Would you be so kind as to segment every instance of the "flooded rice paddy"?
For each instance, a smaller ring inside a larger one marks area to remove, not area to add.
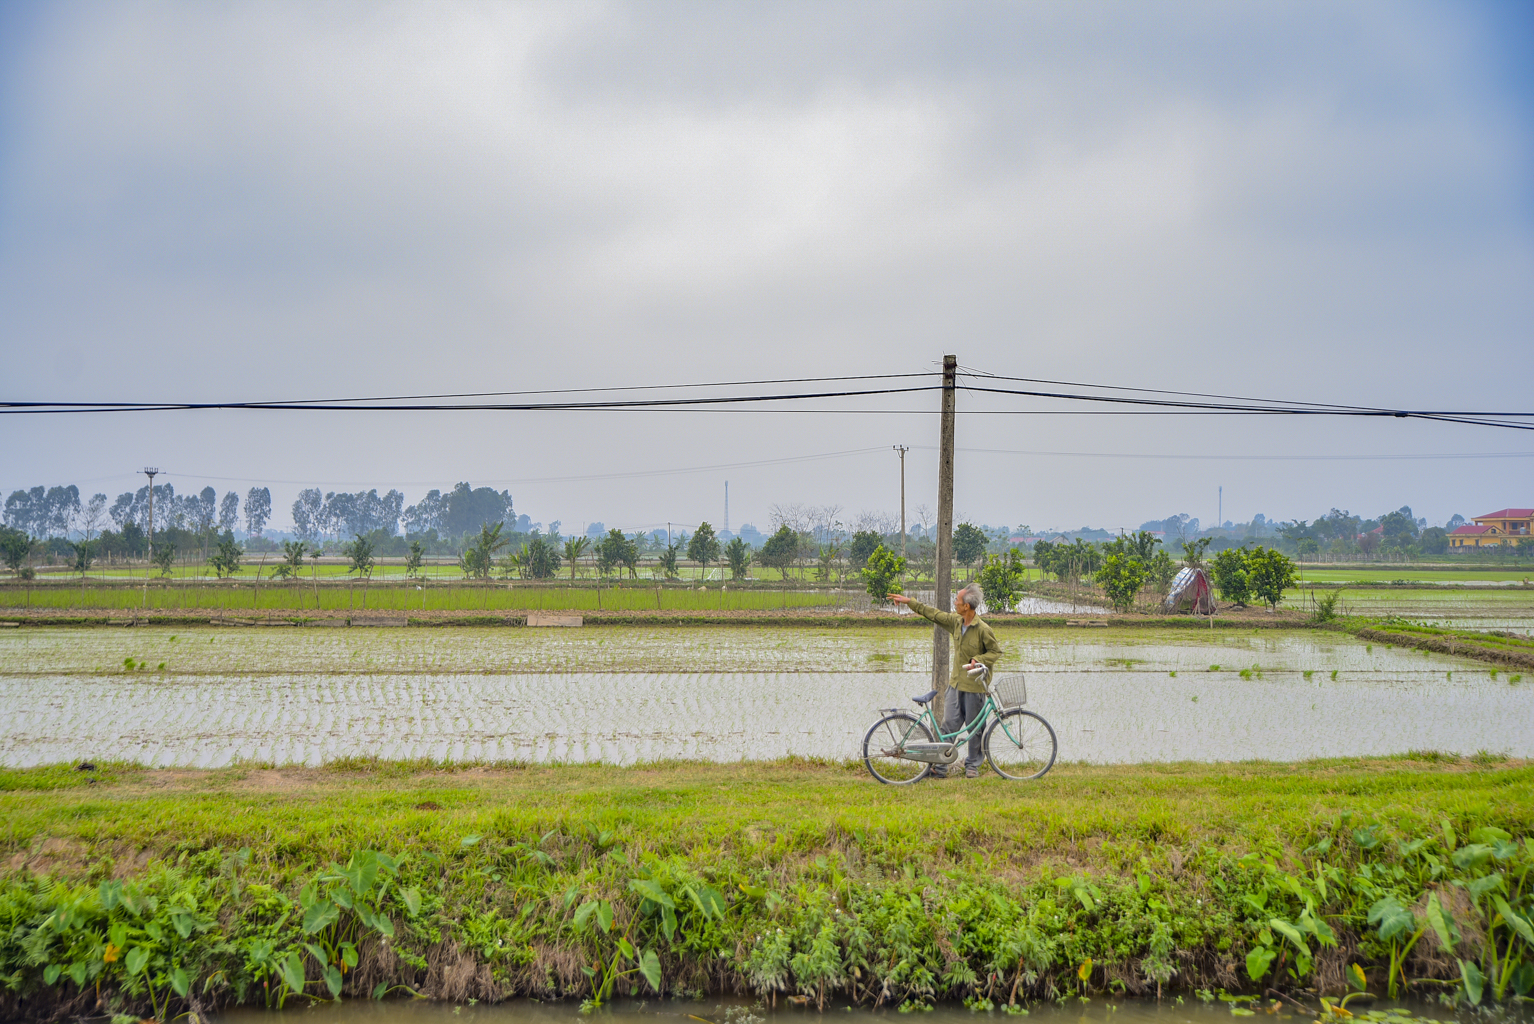
[[[1479,630],[1504,630],[1527,634],[1534,633],[1534,589],[1519,586],[1502,589],[1457,590],[1448,589],[1372,588],[1341,588],[1337,614],[1374,617],[1397,616],[1445,627]],[[1339,592],[1335,589],[1301,590],[1287,592],[1283,607],[1309,611],[1315,599]]]
[[[566,630],[485,629],[339,630],[217,629],[47,629],[0,633],[0,763],[23,766],[85,758],[210,767],[242,760],[313,764],[344,756],[481,760],[634,762],[672,757],[730,761],[794,755],[844,759],[858,756],[861,737],[879,709],[904,705],[930,685],[931,633],[921,629],[613,628]],[[1459,658],[1366,644],[1345,636],[1304,631],[1001,629],[1006,669],[1026,671],[1031,707],[1055,725],[1062,759],[1112,763],[1169,760],[1297,759],[1429,750],[1534,756],[1534,679]]]

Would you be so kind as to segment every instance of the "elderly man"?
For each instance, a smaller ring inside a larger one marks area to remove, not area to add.
[[[972,581],[953,596],[954,613],[944,612],[898,594],[890,595],[891,601],[908,605],[912,611],[928,619],[951,634],[954,642],[950,690],[944,702],[943,731],[951,734],[978,717],[986,698],[986,689],[983,680],[1003,653],[993,629],[976,615],[983,598],[981,587]],[[969,739],[965,767],[965,778],[977,778],[983,757],[983,738],[978,730]],[[947,777],[947,769],[935,765],[932,775],[939,778]],[[980,666],[984,666],[985,673],[969,674]]]

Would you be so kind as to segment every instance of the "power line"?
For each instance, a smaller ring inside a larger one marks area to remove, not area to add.
[[[1534,457],[1534,452],[1470,452],[1436,453],[1370,454],[1359,455],[1337,454],[1314,455],[1300,454],[1265,455],[1250,454],[1162,453],[1132,453],[1024,450],[964,447],[956,450],[971,453],[1050,457],[1101,458],[1145,460],[1252,461],[1402,461],[1522,458]],[[935,445],[914,445],[917,450],[937,450]]]
[[[1017,389],[981,388],[969,386],[963,389],[975,393],[1102,403],[1228,414],[1309,416],[1317,415],[1382,418],[1421,419],[1534,431],[1534,424],[1515,423],[1489,417],[1534,416],[1534,413],[1504,412],[1487,413],[1429,410],[1376,409],[1364,407],[1320,407],[1313,405],[1259,405],[1249,404],[1239,405],[1106,395],[1084,395],[1067,392],[1053,392]]]
[[[1233,396],[1082,382],[1053,380],[999,375],[971,368],[971,372],[960,375],[986,379],[1038,384],[1051,386],[1088,388],[1150,394],[1211,399],[1222,401],[1253,404],[1262,403],[1269,407],[1301,406],[1327,410],[1339,410],[1363,412],[1374,414],[1395,413],[1383,407],[1359,406],[1340,403],[1322,403],[1299,400],[1282,400]],[[1438,413],[1444,415],[1485,416],[1532,416],[1530,412],[1480,412],[1451,411]]]
[[[281,411],[594,411],[613,409],[660,409],[711,405],[855,397],[941,390],[941,384],[912,387],[765,395],[725,396],[578,402],[437,404],[390,405],[352,402],[344,400],[322,400],[327,404],[270,402],[126,403],[0,402],[0,414],[28,414],[142,412],[210,410]]]
[[[704,410],[717,411],[718,407],[918,393],[942,389],[941,384],[758,395],[721,395],[666,398],[538,402],[422,403],[416,395],[362,400],[328,399],[294,402],[108,403],[35,402],[0,402],[0,414],[60,414],[90,412],[153,412],[207,410],[240,411],[500,411],[665,411]],[[1513,421],[1534,413],[1385,408],[1336,405],[1300,401],[1236,398],[1072,382],[1055,385],[1133,392],[1109,395],[1029,389],[964,386],[971,393],[1132,407],[1136,411],[1164,415],[1254,415],[1329,416],[1412,419],[1534,431],[1534,424]],[[752,382],[723,382],[716,384],[638,386],[626,389],[588,389],[594,391],[743,386]],[[986,414],[1038,414],[1039,410],[970,410]],[[493,393],[502,395],[586,393],[587,388],[567,391]],[[838,410],[814,409],[795,411],[884,413],[888,410]],[[885,379],[882,375],[818,380]],[[985,380],[1028,380],[985,375]],[[891,377],[927,376],[920,374],[904,374]]]
[[[360,403],[426,401],[451,399],[528,396],[684,389],[712,387],[734,387],[779,384],[931,377],[931,373],[898,373],[802,378],[787,378],[704,383],[636,385],[590,388],[571,388],[517,391],[325,399],[303,399],[215,405],[208,407],[229,408],[247,405],[252,408],[321,408],[338,403]],[[0,407],[59,406],[74,410],[100,409],[109,411],[149,409],[155,410],[166,409],[200,408],[205,406],[172,403],[72,402],[68,403],[46,402],[0,402]]]

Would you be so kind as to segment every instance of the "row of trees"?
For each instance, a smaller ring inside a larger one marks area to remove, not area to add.
[[[149,522],[151,488],[147,484],[136,491],[123,492],[111,503],[105,493],[97,493],[82,502],[78,487],[73,485],[13,490],[5,502],[4,525],[39,539],[68,538],[77,534],[88,540],[103,530],[109,519],[119,533],[132,523],[144,532],[177,529],[204,535],[235,530],[240,522],[240,497],[233,491],[226,492],[221,501],[214,487],[204,487],[200,492],[178,495],[171,483],[153,486],[154,523]],[[245,499],[245,528],[252,536],[259,536],[271,514],[270,491],[266,488],[250,488]]]
[[[1040,542],[1034,548],[1034,564],[1063,582],[1089,578],[1099,586],[1116,608],[1127,611],[1148,587],[1158,596],[1166,591],[1180,567],[1149,531],[1140,531],[1100,544],[1087,544],[1078,538],[1073,544]],[[1208,564],[1212,581],[1223,599],[1244,607],[1255,597],[1274,609],[1296,579],[1295,563],[1275,548],[1258,547],[1227,548],[1216,553]],[[1004,586],[1009,577],[1014,579],[1022,560],[1013,560],[994,557],[982,573],[982,584],[990,596],[992,586]],[[1183,567],[1202,568],[1212,538],[1182,541]]]
[[[381,497],[375,488],[365,492],[331,492],[323,494],[316,487],[301,490],[290,508],[295,531],[300,540],[310,543],[326,538],[337,539],[343,536],[365,535],[380,531],[388,535],[396,534],[402,513],[404,498],[400,491],[391,489]]]
[[[629,536],[614,528],[598,541],[586,536],[566,538],[560,546],[553,537],[534,534],[513,548],[511,538],[503,535],[503,523],[483,524],[478,534],[459,557],[459,569],[472,578],[489,579],[498,567],[504,576],[528,579],[551,579],[560,571],[562,563],[569,562],[571,581],[576,578],[576,567],[583,557],[591,557],[600,578],[611,578],[626,573],[637,580],[640,559],[646,541],[643,533]],[[738,536],[723,546],[710,524],[704,521],[686,542],[674,541],[658,551],[657,567],[665,578],[680,578],[680,558],[684,555],[706,571],[710,564],[727,563],[733,580],[747,577],[753,553]],[[776,564],[771,556],[761,564]]]
[[[13,574],[24,579],[34,579],[35,572],[30,563],[40,550],[67,555],[67,563],[83,576],[102,558],[123,557],[143,558],[148,552],[147,539],[134,523],[127,523],[122,533],[107,530],[93,538],[87,534],[72,540],[57,538],[40,539],[8,526],[0,526],[0,559]],[[168,575],[178,560],[185,562],[187,552],[197,553],[222,578],[238,572],[242,550],[227,530],[213,547],[209,537],[178,528],[169,528],[155,533],[152,560],[163,575]]]
[[[1448,534],[1464,522],[1463,516],[1455,516],[1446,527],[1427,527],[1425,520],[1415,518],[1409,505],[1370,520],[1336,508],[1314,521],[1298,520],[1278,526],[1278,531],[1300,558],[1320,557],[1406,560],[1424,555],[1439,556],[1449,552]]]

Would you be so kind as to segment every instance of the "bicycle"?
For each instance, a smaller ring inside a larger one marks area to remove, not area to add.
[[[988,697],[979,714],[953,733],[944,733],[929,706],[937,690],[912,698],[922,709],[918,715],[900,708],[880,709],[886,713],[864,734],[863,759],[870,773],[881,783],[895,785],[915,784],[928,776],[936,765],[951,766],[959,761],[971,737],[984,728],[983,750],[991,768],[1004,778],[1017,780],[1042,778],[1052,767],[1057,754],[1057,742],[1053,728],[1042,716],[1021,707],[1028,702],[1022,673],[1002,675],[991,684],[988,671],[982,676]]]

